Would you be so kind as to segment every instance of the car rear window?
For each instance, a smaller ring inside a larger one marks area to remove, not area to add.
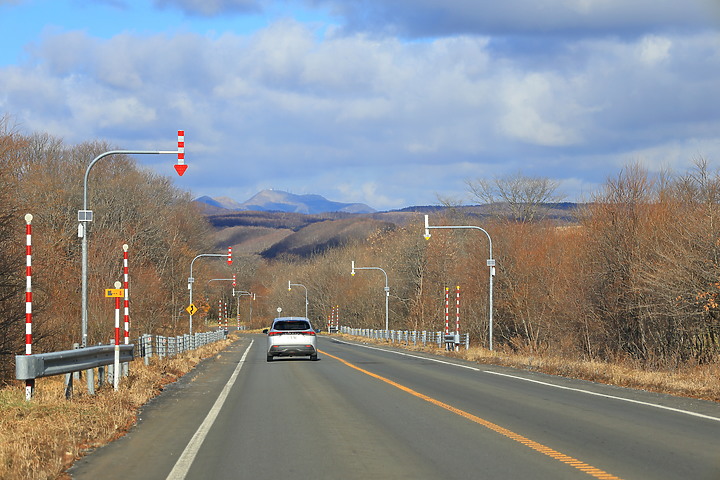
[[[311,328],[308,322],[304,321],[291,321],[279,321],[274,323],[273,327],[275,330],[288,331],[295,331],[310,330]]]

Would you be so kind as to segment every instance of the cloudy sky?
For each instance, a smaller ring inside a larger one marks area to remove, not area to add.
[[[172,156],[140,156],[140,163],[175,178],[177,185],[198,195],[226,196],[242,202],[264,188],[322,195],[333,201],[362,202],[380,210],[438,203],[436,197],[467,198],[465,180],[521,173],[557,179],[567,200],[583,200],[629,163],[640,162],[652,171],[666,169],[683,172],[701,155],[720,168],[720,0],[0,0],[0,115],[8,113],[24,133],[47,132],[71,144],[103,138],[120,148],[135,150],[174,150],[177,129],[185,129],[187,173],[181,179],[174,174]]]

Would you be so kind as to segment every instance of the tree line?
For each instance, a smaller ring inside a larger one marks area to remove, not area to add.
[[[506,206],[480,225],[492,236],[496,271],[494,279],[494,346],[498,349],[610,361],[629,361],[651,368],[672,368],[684,364],[716,361],[720,331],[720,175],[702,158],[687,173],[654,175],[633,164],[613,177],[578,210],[575,224],[559,224],[543,215],[543,206],[557,199],[554,182],[517,174],[501,179],[468,180],[470,199]],[[218,316],[217,298],[240,307],[241,321],[252,328],[265,327],[281,307],[283,315],[304,315],[304,290],[288,290],[288,281],[307,286],[310,319],[323,329],[334,307],[344,325],[384,329],[385,286],[383,272],[368,270],[350,276],[350,265],[382,267],[388,274],[390,290],[389,328],[409,330],[443,330],[445,287],[461,286],[461,330],[469,332],[474,344],[487,347],[489,322],[488,238],[474,230],[433,230],[432,238],[425,240],[422,214],[414,221],[400,226],[375,230],[361,241],[352,240],[306,258],[287,256],[268,260],[256,255],[237,256],[230,270],[223,261],[195,263],[196,330],[210,327]],[[71,146],[45,133],[21,134],[6,117],[0,118],[0,374],[6,381],[14,376],[14,355],[24,352],[24,214],[33,213],[34,352],[65,350],[80,339],[80,240],[77,235],[77,211],[82,207],[83,177],[88,163],[99,154],[116,148],[100,140]],[[89,183],[89,203],[95,218],[89,228],[89,344],[107,343],[112,336],[113,304],[102,292],[122,277],[122,244],[129,244],[130,267],[131,333],[179,334],[188,332],[187,281],[191,260],[200,253],[219,251],[213,243],[213,229],[189,197],[167,178],[140,167],[133,158],[116,155],[94,166]],[[430,215],[432,225],[462,225],[478,221],[450,205]],[[213,278],[225,278],[235,272],[239,289],[255,295],[232,298],[228,282],[205,282]]]
[[[515,204],[506,205],[481,226],[491,234],[497,269],[494,279],[494,343],[496,348],[540,354],[548,352],[568,357],[632,363],[650,368],[674,368],[682,364],[716,361],[720,337],[720,174],[711,171],[706,159],[698,159],[691,170],[682,174],[651,174],[638,165],[630,165],[610,179],[588,202],[579,206],[576,224],[560,224],[546,219],[543,210],[554,188],[549,182],[519,174],[468,189],[487,198],[493,187]],[[357,265],[382,267],[388,274],[390,289],[390,329],[437,330],[444,329],[445,287],[461,286],[461,329],[470,333],[475,343],[487,347],[489,323],[488,237],[476,230],[432,230],[432,238],[424,240],[424,222],[419,214],[417,221],[400,228],[377,231],[363,242],[354,242],[323,253],[308,260],[295,259],[263,264],[255,280],[278,305],[288,305],[297,316],[304,309],[304,296],[285,290],[288,279],[308,286],[311,318],[324,325],[333,307],[338,306],[342,323],[353,327],[384,328],[384,277],[380,271],[364,271],[350,277],[351,260]],[[447,208],[431,217],[431,225],[467,225],[478,220],[464,216],[462,208]],[[512,198],[502,188],[512,188]]]
[[[43,133],[22,134],[7,116],[0,118],[0,373],[5,380],[14,377],[14,355],[25,352],[25,213],[32,213],[33,343],[34,353],[69,349],[81,339],[81,241],[78,237],[78,211],[83,207],[83,180],[87,166],[98,154],[117,149],[105,142],[95,141],[69,146],[59,139]],[[129,245],[131,335],[142,333],[174,334],[183,332],[187,322],[181,320],[187,301],[187,280],[190,261],[198,252],[210,249],[209,225],[193,204],[189,194],[174,187],[169,179],[138,166],[134,159],[116,154],[97,163],[92,169],[88,183],[88,203],[95,220],[89,224],[88,315],[88,344],[107,343],[114,335],[114,299],[103,298],[104,290],[123,280],[123,244]]]

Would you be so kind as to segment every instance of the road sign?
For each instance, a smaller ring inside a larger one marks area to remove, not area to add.
[[[190,304],[186,309],[186,310],[190,315],[194,315],[198,310],[196,306],[194,304]]]
[[[124,289],[105,289],[105,297],[124,297]]]

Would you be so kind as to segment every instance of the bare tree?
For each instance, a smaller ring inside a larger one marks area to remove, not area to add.
[[[473,200],[493,206],[495,210],[495,214],[502,218],[506,217],[505,209],[509,210],[510,219],[521,222],[530,222],[543,219],[547,215],[548,209],[548,204],[556,203],[562,201],[562,196],[555,193],[559,185],[558,181],[543,177],[531,177],[518,172],[504,177],[496,177],[492,180],[483,179],[469,180],[465,182]]]

